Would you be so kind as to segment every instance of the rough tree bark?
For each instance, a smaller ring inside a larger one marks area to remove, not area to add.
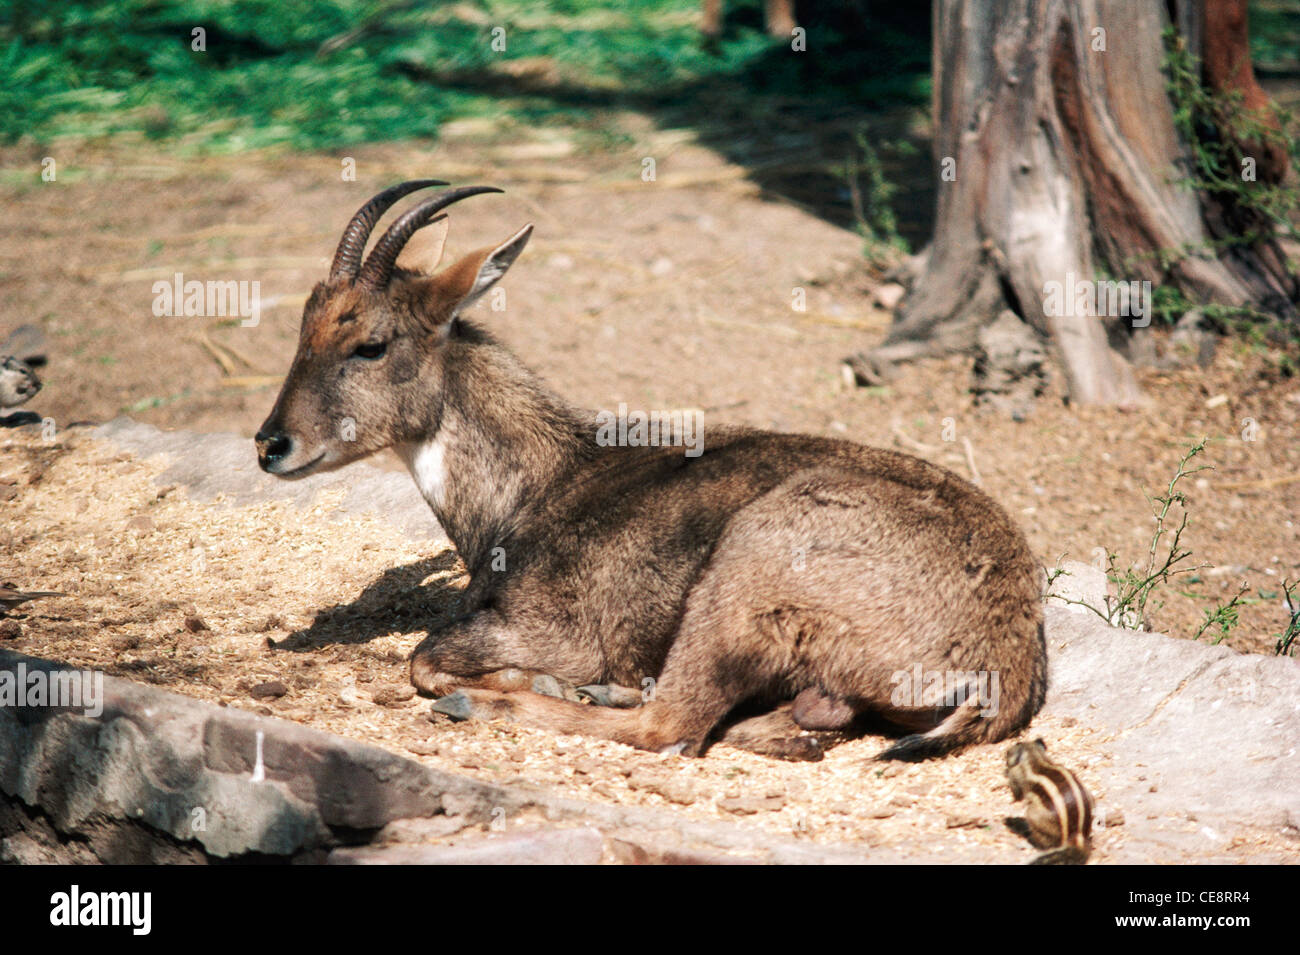
[[[1095,279],[1100,268],[1116,279],[1176,285],[1194,300],[1289,309],[1296,291],[1280,257],[1245,249],[1221,258],[1208,250],[1214,222],[1202,198],[1178,182],[1188,168],[1189,151],[1176,132],[1162,64],[1164,31],[1171,17],[1215,89],[1240,89],[1251,106],[1266,100],[1251,71],[1246,43],[1245,0],[950,0],[935,0],[933,64],[936,174],[941,178],[945,159],[957,178],[940,182],[935,238],[922,257],[912,289],[881,348],[851,360],[860,380],[878,377],[892,362],[974,348],[981,330],[1009,308],[1046,341],[1063,371],[1072,402],[1133,405],[1139,394],[1127,352],[1127,321],[1045,313],[1045,283]],[[1285,174],[1285,154],[1263,151],[1258,158],[1262,177]],[[1153,253],[1177,248],[1199,250],[1170,262]]]

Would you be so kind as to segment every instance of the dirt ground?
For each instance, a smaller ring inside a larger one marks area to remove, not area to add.
[[[683,130],[658,130],[629,115],[633,146],[602,150],[553,129],[507,140],[473,124],[450,128],[438,147],[390,146],[356,150],[358,182],[340,181],[341,157],[264,154],[185,160],[140,147],[67,148],[57,183],[39,182],[40,150],[3,149],[0,330],[27,321],[44,326],[54,346],[32,411],[55,422],[53,442],[31,427],[0,432],[0,580],[72,595],[30,606],[5,645],[347,733],[480,778],[550,783],[589,799],[665,804],[702,816],[750,815],[763,825],[819,839],[905,847],[919,833],[999,848],[1013,862],[1027,853],[996,821],[1013,810],[1001,776],[1001,747],[922,767],[870,765],[879,738],[838,746],[822,764],[788,765],[721,748],[702,761],[653,756],[599,741],[550,737],[510,727],[432,722],[406,685],[405,657],[464,583],[442,540],[417,549],[385,524],[356,520],[351,528],[280,505],[204,508],[153,483],[162,464],[121,458],[70,425],[127,414],[160,427],[254,434],[295,349],[301,302],[325,272],[339,231],[358,205],[389,181],[426,175],[503,185],[508,195],[474,199],[453,211],[449,255],[502,239],[530,220],[537,235],[506,281],[507,309],[478,316],[562,393],[587,408],[702,408],[709,420],[839,436],[916,452],[978,480],[1021,522],[1044,565],[1110,548],[1129,562],[1143,557],[1154,525],[1146,495],[1163,490],[1184,450],[1206,436],[1205,470],[1186,482],[1191,521],[1183,541],[1202,570],[1157,594],[1156,628],[1189,637],[1207,610],[1249,584],[1249,599],[1226,645],[1267,654],[1284,624],[1282,581],[1300,578],[1295,519],[1300,498],[1300,381],[1279,375],[1275,354],[1225,341],[1208,368],[1140,373],[1147,403],[1134,413],[1064,405],[1058,377],[1023,424],[974,409],[968,390],[970,359],[924,361],[886,390],[847,387],[840,360],[881,340],[891,316],[869,304],[873,285],[855,235],[768,195]],[[154,316],[152,283],[180,272],[188,279],[260,280],[264,311],[256,328],[231,320]],[[1086,768],[1107,760],[1105,742],[1085,726],[1035,725],[1056,740],[1053,752]],[[1122,827],[1098,840],[1099,861],[1123,845]],[[642,156],[657,157],[657,181],[641,181]],[[807,289],[807,311],[791,309],[794,288]]]

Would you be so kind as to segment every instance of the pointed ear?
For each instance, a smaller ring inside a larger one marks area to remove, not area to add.
[[[444,303],[449,318],[458,314],[477,300],[502,277],[527,244],[533,228],[532,224],[528,224],[499,247],[481,249],[470,253],[434,278],[437,293]]]
[[[446,215],[441,215],[432,222],[415,232],[396,260],[395,266],[428,275],[432,275],[441,261],[449,227],[449,221]]]

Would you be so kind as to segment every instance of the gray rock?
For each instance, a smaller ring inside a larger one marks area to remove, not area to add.
[[[887,311],[893,311],[898,305],[906,294],[906,290],[902,285],[895,282],[887,282],[877,287],[872,294],[873,301],[881,308]]]
[[[972,385],[977,405],[988,405],[1019,420],[1027,416],[1035,398],[1045,390],[1047,379],[1047,355],[1045,347],[1031,327],[1009,309],[1003,311],[993,322],[979,329],[976,342],[975,359],[972,369]]]
[[[1092,565],[1081,561],[1065,560],[1059,564],[1060,573],[1056,576],[1047,592],[1046,600],[1049,605],[1063,607],[1077,613],[1095,615],[1090,607],[1102,613],[1106,611],[1105,599],[1107,594],[1108,580],[1105,573]]]
[[[92,430],[91,437],[111,442],[144,458],[165,455],[170,465],[157,480],[159,485],[182,484],[193,499],[209,501],[221,494],[237,504],[271,500],[291,500],[300,505],[307,505],[321,489],[342,484],[349,490],[338,514],[376,513],[414,539],[449,544],[411,478],[405,473],[387,472],[361,461],[337,471],[315,475],[296,481],[284,481],[264,473],[258,467],[252,439],[232,434],[205,434],[186,431],[163,431],[122,416]]]
[[[1110,628],[1097,618],[1048,607],[1049,692],[1045,714],[1077,718],[1080,723],[1120,734],[1107,748],[1115,755],[1110,765],[1094,770],[1115,806],[1124,813],[1128,835],[1153,828],[1140,822],[1148,815],[1195,812],[1199,818],[1229,827],[1242,824],[1280,827],[1300,806],[1300,669],[1296,659],[1244,654],[1161,635]]]
[[[40,809],[60,832],[77,832],[103,818],[139,821],[181,842],[196,842],[206,853],[221,857],[253,852],[286,855],[333,842],[333,829],[369,830],[398,818],[435,815],[443,810],[443,799],[473,791],[490,804],[515,807],[519,802],[496,788],[427,768],[381,749],[291,723],[208,704],[116,678],[103,677],[103,713],[94,718],[76,710],[47,707],[0,707],[0,792]],[[57,670],[57,664],[0,650],[0,670]]]

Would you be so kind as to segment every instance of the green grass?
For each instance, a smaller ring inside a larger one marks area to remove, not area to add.
[[[1256,70],[1263,75],[1295,73],[1300,70],[1300,0],[1251,0],[1249,7],[1251,57]]]
[[[792,98],[804,98],[812,121],[819,103],[924,103],[929,93],[927,37],[910,21],[899,26],[877,18],[851,39],[835,23],[809,24],[809,53],[797,54],[763,34],[756,0],[728,4],[728,30],[715,49],[706,49],[697,31],[697,0],[466,0],[458,3],[344,0],[105,0],[91,3],[47,0],[34,4],[3,0],[0,4],[0,65],[7,80],[0,92],[0,141],[131,136],[199,150],[222,151],[278,145],[304,149],[336,148],[364,142],[431,137],[450,119],[488,116],[507,123],[601,125],[601,110],[628,107],[717,118],[762,115]],[[524,60],[541,65],[542,82],[512,75],[508,62]],[[191,49],[192,30],[205,30],[205,51]],[[506,51],[493,50],[494,29],[505,28]]]

